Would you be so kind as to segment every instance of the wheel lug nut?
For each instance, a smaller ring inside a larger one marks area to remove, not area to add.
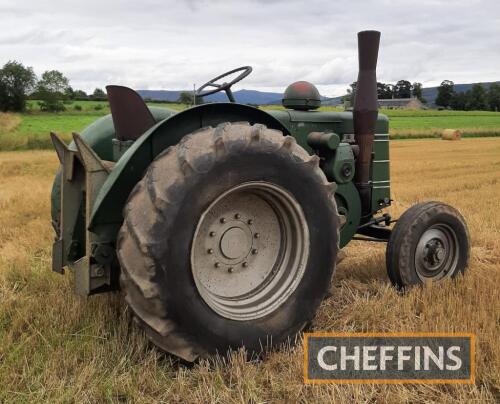
[[[220,267],[220,263],[218,262],[217,262],[214,264],[215,268],[219,268]]]
[[[220,221],[220,223],[225,223],[226,221],[226,219],[225,218],[221,218]]]
[[[251,253],[254,255],[257,254],[258,250],[256,249],[252,249]]]
[[[210,249],[207,250],[208,254],[213,254],[214,250],[210,248]]]
[[[250,225],[253,224],[253,220],[251,219],[250,219],[246,222]]]
[[[235,216],[235,219],[240,219],[241,217],[241,215],[239,214],[235,214],[234,218]]]
[[[248,268],[248,263],[247,262],[243,262],[242,265],[242,266],[246,268],[247,266]]]
[[[260,234],[259,233],[255,233],[254,236],[254,238],[258,239],[260,236]]]
[[[217,234],[213,231],[212,231],[209,233],[210,237],[213,237]]]
[[[228,273],[233,273],[233,267],[229,267],[228,269]]]

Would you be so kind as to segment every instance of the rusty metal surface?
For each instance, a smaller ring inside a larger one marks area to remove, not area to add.
[[[356,163],[356,176],[355,181],[361,197],[362,205],[362,209],[364,214],[370,213],[371,195],[370,173],[375,129],[378,113],[376,68],[380,38],[380,32],[376,31],[363,31],[358,33],[358,45],[359,71],[353,111],[353,123],[356,142],[359,147],[359,151]]]
[[[135,140],[150,128],[156,123],[152,114],[139,94],[133,90],[124,86],[108,85],[106,88],[112,117],[116,133],[116,138],[120,140]]]

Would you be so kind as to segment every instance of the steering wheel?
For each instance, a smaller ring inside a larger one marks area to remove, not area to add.
[[[230,102],[235,102],[234,96],[231,90],[231,86],[240,81],[244,78],[248,76],[252,71],[252,66],[244,66],[232,70],[225,73],[216,77],[204,84],[196,90],[195,96],[203,97],[209,95],[214,94],[221,91],[225,91]],[[215,83],[225,77],[240,71],[243,71],[237,77],[228,83],[224,82],[221,84]],[[215,88],[203,91],[206,87],[213,87]]]

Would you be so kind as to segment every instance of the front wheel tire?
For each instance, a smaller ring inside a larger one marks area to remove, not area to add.
[[[414,205],[406,211],[397,222],[393,230],[387,246],[386,255],[386,262],[388,274],[391,281],[397,288],[402,289],[416,285],[438,281],[448,278],[453,278],[460,274],[465,272],[469,258],[470,244],[468,230],[464,219],[458,211],[449,205],[438,202],[425,202]]]

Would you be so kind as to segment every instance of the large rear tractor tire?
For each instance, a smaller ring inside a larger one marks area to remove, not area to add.
[[[388,275],[391,281],[397,288],[401,289],[454,277],[465,272],[469,258],[470,244],[468,230],[464,219],[458,211],[451,206],[438,202],[423,202],[410,207],[397,222],[388,243],[386,253],[386,260]]]
[[[247,123],[226,123],[214,128],[204,128],[183,138],[181,142],[158,156],[132,192],[124,210],[124,223],[118,236],[118,255],[121,266],[121,282],[125,297],[137,320],[153,343],[162,349],[189,361],[215,353],[225,354],[230,349],[244,346],[249,354],[255,354],[294,338],[312,318],[329,288],[334,269],[338,247],[340,222],[334,198],[335,184],[329,183],[319,167],[317,156],[311,156],[291,138],[258,124],[252,126]]]

